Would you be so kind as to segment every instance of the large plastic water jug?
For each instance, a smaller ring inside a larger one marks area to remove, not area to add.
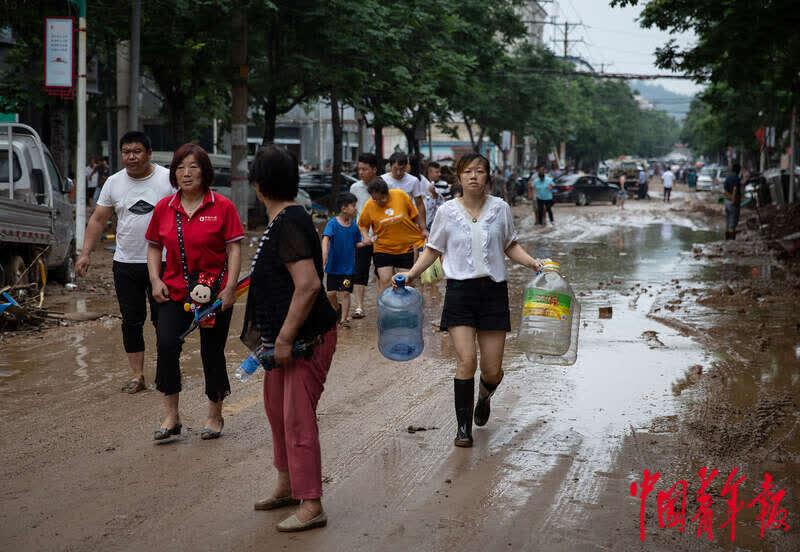
[[[423,326],[423,297],[415,288],[406,286],[405,278],[401,276],[394,276],[396,288],[389,287],[382,292],[378,299],[378,316],[379,350],[388,359],[398,361],[407,361],[417,357],[422,353],[424,346],[422,330]]]
[[[560,273],[560,263],[548,260],[544,264],[542,271],[536,274],[526,287],[523,300],[522,318],[518,336],[521,348],[529,360],[543,364],[560,365],[573,365],[577,359],[578,338],[580,323],[580,304],[567,280]]]

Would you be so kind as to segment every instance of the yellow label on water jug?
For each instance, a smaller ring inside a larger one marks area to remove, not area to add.
[[[538,316],[560,320],[567,320],[571,314],[572,297],[568,294],[547,291],[547,290],[528,288],[525,292],[523,306],[523,316]]]

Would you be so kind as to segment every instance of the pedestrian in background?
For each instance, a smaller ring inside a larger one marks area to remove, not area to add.
[[[415,249],[424,246],[424,237],[420,230],[421,216],[408,194],[399,189],[390,189],[383,178],[377,178],[367,185],[371,198],[366,204],[358,220],[364,242],[369,240],[370,232],[374,235],[373,244],[373,261],[378,274],[378,295],[391,284],[392,277],[397,269],[410,269],[414,262]]]
[[[534,204],[536,211],[536,224],[541,225],[545,225],[545,213],[546,211],[551,224],[555,223],[552,209],[554,181],[550,176],[546,174],[544,165],[539,165],[537,174],[532,179],[530,183],[529,193],[529,197]]]
[[[624,204],[627,197],[627,192],[625,187],[626,177],[623,173],[619,178],[619,188],[617,192],[617,203],[620,209],[624,209]]]
[[[490,168],[488,159],[478,153],[467,153],[457,163],[457,173],[464,190],[463,198],[447,202],[438,209],[427,246],[411,269],[404,275],[410,283],[441,257],[447,277],[446,291],[440,327],[449,332],[458,359],[454,383],[454,403],[458,429],[453,443],[459,447],[472,447],[472,422],[479,426],[486,425],[490,415],[490,400],[503,378],[502,364],[506,334],[511,329],[505,256],[517,263],[537,271],[541,265],[518,244],[510,206],[503,200],[490,195]],[[474,376],[478,366],[478,350],[480,350],[480,383],[478,401],[474,404]]]
[[[353,294],[354,306],[353,319],[359,319],[364,318],[364,296],[366,287],[369,282],[373,253],[372,235],[369,233],[370,242],[362,241],[363,246],[356,249],[356,265],[353,277]],[[359,180],[351,185],[350,191],[357,199],[355,220],[357,220],[370,196],[366,185],[377,177],[378,161],[376,156],[371,153],[363,153],[358,156],[357,169]]]
[[[670,202],[671,193],[675,178],[671,168],[668,167],[662,176],[663,190],[663,202]]]
[[[148,273],[148,246],[145,236],[155,206],[162,198],[173,195],[169,170],[151,162],[152,149],[150,139],[142,132],[132,131],[123,135],[120,140],[121,157],[124,168],[108,178],[102,187],[94,210],[87,225],[81,254],[76,263],[77,276],[85,276],[89,270],[92,251],[106,228],[112,214],[116,213],[116,245],[113,258],[113,280],[122,320],[121,326],[124,346],[132,377],[121,391],[132,394],[146,389],[144,374],[144,326],[149,302],[152,325],[157,326],[158,310],[152,297],[150,279]]]
[[[98,185],[99,173],[98,175],[99,161],[98,156],[93,156],[85,170],[86,178],[86,193],[85,200],[87,206],[93,206],[93,199]]]
[[[444,202],[452,198],[449,184],[445,181],[441,179],[441,167],[439,163],[431,161],[428,165],[426,169],[427,180],[431,183],[426,191],[425,200],[425,204],[427,220],[427,230],[430,231],[437,210]]]
[[[325,268],[327,296],[334,308],[338,308],[340,312],[339,324],[343,327],[350,328],[349,310],[356,264],[356,250],[363,246],[361,233],[355,221],[357,200],[356,196],[350,193],[341,193],[337,199],[336,207],[338,215],[329,219],[323,232],[322,243],[322,261]]]
[[[101,158],[97,169],[98,180],[97,178],[97,185],[94,191],[92,199],[94,205],[96,206],[103,186],[110,175],[109,160],[107,156]]]
[[[513,170],[506,182],[504,193],[504,197],[507,203],[512,206],[516,205],[516,184],[519,178],[518,174]]]
[[[148,269],[154,298],[159,304],[159,323],[157,327],[157,359],[156,388],[163,393],[165,417],[154,436],[154,440],[164,440],[181,433],[182,424],[179,412],[179,395],[182,390],[180,364],[182,345],[180,335],[188,329],[194,318],[193,312],[185,308],[186,303],[203,309],[218,299],[222,302],[220,312],[200,326],[200,350],[205,382],[205,393],[209,401],[207,418],[201,433],[202,440],[220,438],[224,425],[222,410],[224,398],[231,393],[226,366],[225,351],[241,261],[241,241],[245,235],[236,208],[230,200],[213,192],[214,172],[208,155],[200,146],[189,143],[176,149],[170,167],[170,182],[177,191],[157,204],[146,233],[148,248]],[[166,250],[166,265],[162,271],[161,258]]]
[[[726,217],[726,240],[735,240],[737,228],[740,216],[742,193],[742,179],[740,175],[741,167],[737,162],[732,166],[732,171],[726,178],[723,185],[724,197],[724,205]]]
[[[645,167],[640,167],[637,178],[638,184],[637,197],[640,199],[647,197],[647,179],[648,181],[647,173],[644,168]]]
[[[267,209],[268,224],[252,263],[251,280],[241,338],[251,351],[262,345],[274,347],[275,367],[264,372],[263,396],[272,434],[273,460],[277,473],[277,483],[270,497],[255,503],[255,510],[269,510],[300,504],[296,511],[277,525],[278,531],[295,532],[327,525],[327,517],[321,505],[322,489],[321,455],[316,410],[336,347],[336,313],[325,295],[322,285],[323,270],[321,244],[311,216],[294,201],[299,188],[299,173],[294,155],[281,147],[270,145],[259,150],[251,167],[250,180],[255,184],[257,196]],[[304,352],[294,357],[293,351]]]
[[[420,180],[406,171],[410,168],[409,158],[403,151],[392,153],[389,159],[390,171],[380,176],[386,183],[389,189],[399,189],[405,192],[413,202],[419,215],[419,221],[418,226],[423,236],[427,236],[425,207],[423,198],[424,194]]]
[[[691,190],[695,190],[696,188],[698,178],[696,170],[693,168],[689,168],[687,175],[687,182],[688,186]]]

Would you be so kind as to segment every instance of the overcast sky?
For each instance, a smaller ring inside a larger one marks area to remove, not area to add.
[[[583,58],[590,62],[597,71],[601,71],[601,64],[605,64],[605,72],[649,74],[666,72],[655,66],[654,50],[669,39],[671,35],[656,29],[642,29],[637,21],[642,7],[610,8],[608,0],[557,0],[542,3],[549,15],[555,15],[561,24],[555,34],[559,43],[557,53],[563,53],[563,21],[583,23],[585,27],[570,28],[569,39],[584,39],[583,43],[573,43],[569,45],[569,53]],[[684,94],[694,94],[702,88],[689,80],[662,79],[646,82],[659,84],[672,91]],[[545,38],[549,40],[549,46],[553,47],[554,25],[546,25]],[[692,35],[675,35],[679,41],[693,41]]]

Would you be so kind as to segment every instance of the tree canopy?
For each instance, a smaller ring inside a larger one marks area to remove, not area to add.
[[[647,28],[655,27],[673,33],[693,32],[696,37],[695,41],[670,40],[656,51],[657,63],[660,67],[694,76],[698,82],[711,82],[689,113],[683,136],[697,151],[712,154],[727,146],[754,147],[754,131],[761,126],[777,126],[779,133],[790,125],[789,111],[800,101],[800,36],[796,31],[800,23],[800,13],[794,0],[770,0],[758,2],[747,0],[660,0],[656,2],[644,2],[640,0],[611,0],[611,6],[643,5],[640,24]]]
[[[391,125],[404,131],[411,152],[419,152],[419,131],[431,124],[452,129],[463,122],[475,150],[498,141],[505,130],[530,138],[542,154],[565,140],[573,157],[589,162],[620,154],[652,154],[666,150],[677,135],[675,122],[660,113],[640,111],[628,87],[624,82],[567,75],[572,66],[541,45],[528,43],[521,13],[522,0],[397,0],[389,3],[376,0],[175,0],[142,0],[141,67],[160,99],[171,144],[197,139],[213,118],[229,122],[230,86],[234,70],[231,61],[231,10],[244,10],[248,27],[248,88],[252,119],[263,126],[263,141],[274,141],[277,117],[294,107],[321,99],[333,106],[352,105],[377,132]],[[5,58],[6,69],[0,79],[0,110],[17,112],[21,106],[64,105],[41,92],[42,16],[64,14],[64,3],[50,0],[34,3],[20,1],[0,15],[0,26],[11,27],[17,40]],[[97,120],[116,104],[114,83],[116,42],[129,36],[130,1],[88,0],[89,55],[100,59],[104,82],[100,97],[90,103],[90,115]]]

